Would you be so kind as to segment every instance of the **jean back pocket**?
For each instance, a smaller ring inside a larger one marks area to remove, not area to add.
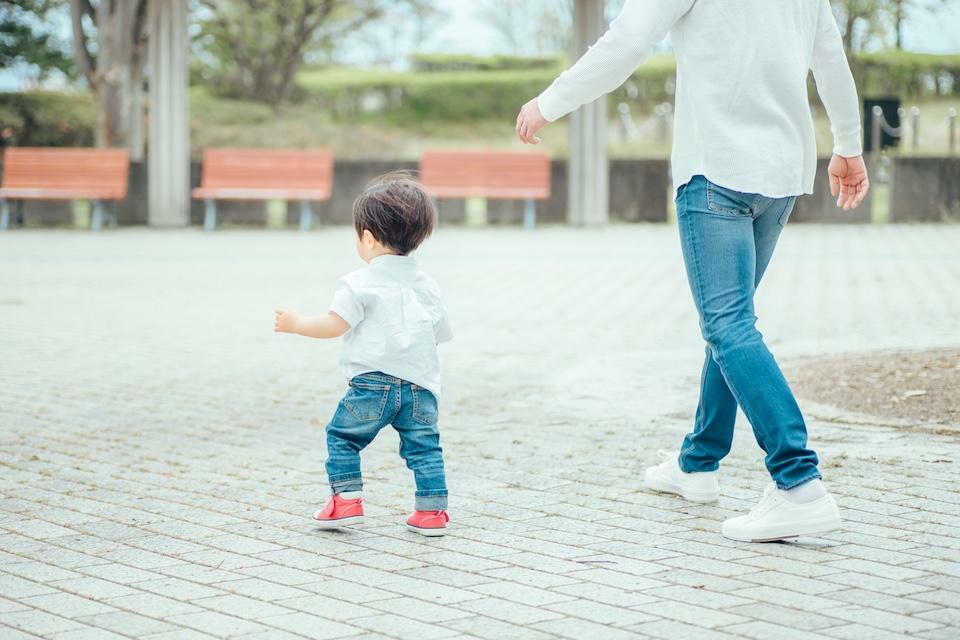
[[[391,385],[358,381],[354,379],[349,382],[349,389],[343,400],[343,404],[355,419],[364,422],[382,419],[389,396]]]
[[[707,209],[711,212],[721,215],[735,217],[752,217],[753,213],[749,203],[746,201],[745,194],[717,185],[707,180],[706,189]]]
[[[413,401],[412,404],[412,416],[415,421],[421,424],[427,425],[436,424],[438,420],[438,407],[436,398],[433,393],[428,390],[417,385],[411,385]]]

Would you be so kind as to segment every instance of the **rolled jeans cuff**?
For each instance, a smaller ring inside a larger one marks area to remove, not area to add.
[[[821,473],[817,472],[811,475],[795,481],[790,481],[790,484],[777,482],[778,489],[784,490],[785,491],[793,489],[802,485],[815,479],[822,479]]]
[[[446,510],[448,506],[448,498],[445,492],[441,494],[425,495],[416,494],[415,499],[415,509],[418,511],[435,511]]]
[[[352,475],[350,476],[340,476],[330,479],[330,484],[333,495],[345,492],[361,491],[363,486],[361,475]]]

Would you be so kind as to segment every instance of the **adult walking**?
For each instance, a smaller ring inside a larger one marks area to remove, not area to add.
[[[677,453],[659,452],[661,463],[646,470],[646,486],[699,502],[716,501],[720,495],[716,469],[731,448],[737,405],[743,410],[765,455],[766,467],[774,480],[754,510],[723,522],[722,535],[739,541],[767,541],[823,533],[840,527],[838,506],[821,483],[817,455],[808,447],[805,421],[787,382],[755,325],[754,294],[798,195],[812,192],[816,165],[815,133],[808,103],[807,78],[811,69],[832,126],[834,148],[828,171],[832,193],[843,210],[857,207],[869,191],[860,142],[861,128],[857,94],[829,0],[629,0],[598,42],[539,96],[522,107],[516,123],[517,135],[526,143],[537,143],[540,128],[621,85],[646,56],[653,45],[670,33],[677,60],[676,113],[672,165],[679,230],[686,270],[707,348],[693,428]]]

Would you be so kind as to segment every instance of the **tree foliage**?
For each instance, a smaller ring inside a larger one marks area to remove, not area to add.
[[[845,48],[849,51],[864,51],[871,47],[882,49],[892,46],[897,49],[902,49],[902,27],[911,16],[923,11],[936,11],[946,5],[949,0],[830,0],[837,14]]]
[[[54,14],[63,10],[65,4],[59,0],[4,0],[0,5],[0,69],[23,64],[31,66],[38,70],[41,78],[53,71],[58,71],[68,75],[72,74],[74,67],[67,47],[57,39],[56,34],[49,30],[50,19]]]
[[[573,0],[485,0],[479,8],[480,17],[499,37],[499,42],[504,53],[515,55],[547,55],[568,52],[571,43]]]
[[[258,100],[276,105],[291,98],[295,87],[295,77],[306,56],[332,50],[348,35],[384,16],[396,1],[384,0],[197,0],[199,32],[196,41],[198,52],[208,67],[208,79],[220,93],[235,97]],[[423,2],[414,3],[425,7]]]

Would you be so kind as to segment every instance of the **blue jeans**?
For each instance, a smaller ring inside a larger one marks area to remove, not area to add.
[[[685,437],[678,461],[684,472],[714,471],[731,449],[738,404],[748,418],[759,446],[766,454],[765,465],[779,488],[790,489],[820,476],[817,455],[807,447],[807,430],[802,414],[783,374],[755,325],[754,293],[769,262],[779,236],[793,208],[796,197],[773,198],[738,192],[714,184],[698,175],[677,191],[677,215],[686,270],[706,345],[706,357],[702,372],[699,403],[692,432]]]
[[[431,391],[396,377],[372,371],[355,377],[349,383],[349,390],[339,404],[326,430],[328,454],[326,469],[333,494],[362,490],[360,451],[370,444],[383,427],[391,424],[400,436],[400,454],[414,474],[416,488],[414,509],[424,511],[443,510],[447,509],[447,492],[442,451],[439,440],[437,400]]]

